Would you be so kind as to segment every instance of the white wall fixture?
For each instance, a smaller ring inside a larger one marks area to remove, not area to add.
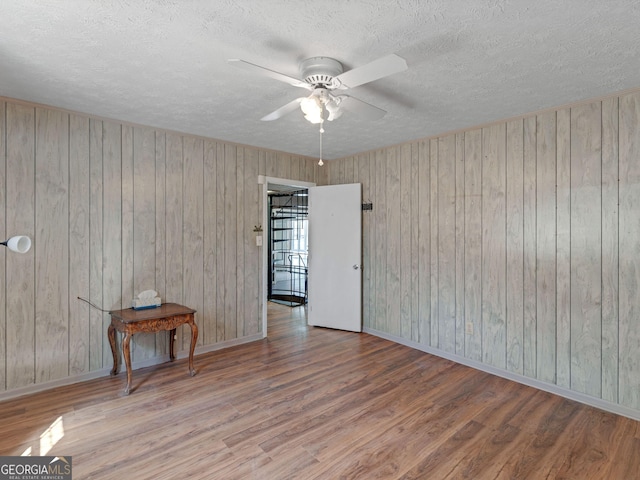
[[[14,236],[5,241],[0,243],[0,244],[8,247],[12,251],[19,253],[25,253],[29,251],[31,247],[31,239],[27,236],[21,235],[17,235],[19,236]]]

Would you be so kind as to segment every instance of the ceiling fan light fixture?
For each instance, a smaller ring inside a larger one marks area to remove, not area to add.
[[[305,115],[305,119],[311,123],[314,124],[319,124],[323,122],[323,119],[321,115],[319,114],[317,115]]]
[[[306,120],[313,124],[317,124],[323,122],[324,105],[321,98],[315,94],[313,94],[308,97],[303,99],[300,103],[301,110],[304,114]]]
[[[325,106],[328,113],[328,120],[331,121],[335,120],[341,116],[342,112],[339,107],[339,101],[335,97],[331,97],[331,99],[327,102]]]
[[[300,106],[303,113],[307,116],[316,117],[321,115],[323,107],[318,97],[314,95],[305,98],[300,102]]]

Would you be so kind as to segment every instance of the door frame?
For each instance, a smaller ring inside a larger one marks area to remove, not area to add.
[[[266,230],[270,224],[268,216],[268,196],[269,184],[284,185],[282,186],[293,187],[308,188],[317,186],[316,182],[310,182],[259,175],[257,183],[262,185],[262,200],[263,204],[262,221],[263,230],[262,233],[263,238],[262,245],[262,289],[261,294],[262,316],[262,330],[263,338],[267,338],[267,332],[268,274],[268,243],[265,238]]]

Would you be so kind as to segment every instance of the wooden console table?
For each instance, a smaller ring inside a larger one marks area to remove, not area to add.
[[[175,360],[174,345],[176,328],[184,324],[189,324],[192,332],[189,356],[189,372],[192,377],[196,374],[193,364],[193,357],[198,335],[198,328],[194,321],[194,314],[196,310],[174,303],[167,303],[155,308],[138,310],[130,308],[109,312],[111,316],[111,323],[108,329],[108,336],[113,356],[114,365],[110,375],[116,375],[118,371],[118,358],[116,348],[115,331],[123,333],[122,347],[127,371],[127,382],[124,392],[127,396],[130,392],[132,376],[130,348],[130,341],[133,334],[143,332],[155,332],[168,330],[170,337],[170,361]]]

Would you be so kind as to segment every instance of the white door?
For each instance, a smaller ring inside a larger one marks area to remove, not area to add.
[[[309,261],[308,294],[308,325],[360,332],[362,328],[361,311],[361,286],[362,282],[361,263],[361,184],[347,184],[309,188]]]

